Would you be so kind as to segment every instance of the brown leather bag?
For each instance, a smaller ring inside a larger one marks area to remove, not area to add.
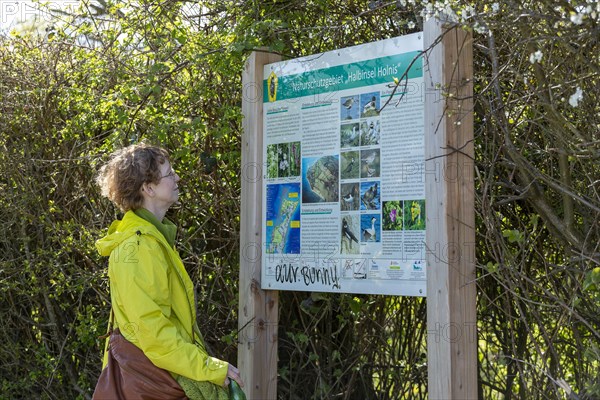
[[[154,365],[140,349],[123,337],[117,327],[110,335],[108,350],[108,361],[106,367],[102,370],[93,395],[93,400],[187,400],[185,393],[175,379],[171,376],[169,372]]]

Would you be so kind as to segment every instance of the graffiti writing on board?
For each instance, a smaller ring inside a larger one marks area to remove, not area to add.
[[[328,286],[334,289],[340,289],[338,270],[335,263],[325,263],[321,266],[317,266],[306,263],[302,265],[290,263],[279,263],[275,269],[275,277],[277,282],[284,283],[304,283],[306,287],[319,286]]]

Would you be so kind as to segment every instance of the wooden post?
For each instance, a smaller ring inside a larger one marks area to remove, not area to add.
[[[472,36],[460,28],[447,26],[432,17],[425,25],[424,33],[425,63],[424,69],[425,85],[425,163],[427,211],[427,276],[428,380],[429,400],[477,399],[477,344],[476,321],[475,245],[474,212],[473,109]]]
[[[280,56],[263,52],[253,52],[246,63],[242,79],[243,89],[242,112],[244,117],[243,124],[242,146],[240,246],[239,303],[238,325],[239,331],[238,366],[245,385],[244,390],[249,400],[259,400],[277,399],[277,354],[278,292],[261,290],[262,210],[263,158],[263,65],[280,61]]]

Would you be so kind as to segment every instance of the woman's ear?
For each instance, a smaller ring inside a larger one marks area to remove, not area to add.
[[[149,183],[143,183],[141,189],[143,197],[144,196],[154,197],[154,190],[151,184]]]

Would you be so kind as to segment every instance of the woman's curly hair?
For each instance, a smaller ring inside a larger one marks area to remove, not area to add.
[[[100,168],[96,181],[101,189],[102,195],[110,200],[124,212],[140,208],[143,203],[143,197],[141,191],[143,183],[158,183],[161,178],[160,166],[170,161],[168,152],[163,148],[143,143],[139,143],[123,148],[114,152],[107,163]]]

